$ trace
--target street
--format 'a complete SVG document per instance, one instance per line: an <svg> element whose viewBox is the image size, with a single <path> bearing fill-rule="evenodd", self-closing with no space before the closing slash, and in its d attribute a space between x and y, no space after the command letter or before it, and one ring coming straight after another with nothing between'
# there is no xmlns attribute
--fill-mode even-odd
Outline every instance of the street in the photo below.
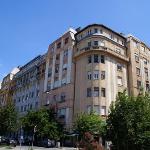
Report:
<svg viewBox="0 0 150 150"><path fill-rule="evenodd" d="M34 145L33 150L77 150L77 148L65 148L67 147L59 148L49 148L39 147L35 147ZM12 148L4 147L0 148L0 150L9 150L7 149L15 150L30 150L31 147L27 146L22 146L21 149L20 148L20 146L16 146L18 147Z"/></svg>

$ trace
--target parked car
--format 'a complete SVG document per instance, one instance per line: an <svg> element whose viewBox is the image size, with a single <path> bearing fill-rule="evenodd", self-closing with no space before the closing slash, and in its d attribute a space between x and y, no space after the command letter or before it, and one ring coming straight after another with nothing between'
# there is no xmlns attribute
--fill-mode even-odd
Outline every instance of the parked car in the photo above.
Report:
<svg viewBox="0 0 150 150"><path fill-rule="evenodd" d="M7 144L7 138L3 137L5 136L0 136L0 144Z"/></svg>
<svg viewBox="0 0 150 150"><path fill-rule="evenodd" d="M41 140L37 142L38 144L38 146L47 147L47 148L51 147L55 147L56 145L55 141L53 140L47 139L43 139L45 140Z"/></svg>
<svg viewBox="0 0 150 150"><path fill-rule="evenodd" d="M12 146L16 147L17 143L18 142L14 139L8 139L7 144Z"/></svg>

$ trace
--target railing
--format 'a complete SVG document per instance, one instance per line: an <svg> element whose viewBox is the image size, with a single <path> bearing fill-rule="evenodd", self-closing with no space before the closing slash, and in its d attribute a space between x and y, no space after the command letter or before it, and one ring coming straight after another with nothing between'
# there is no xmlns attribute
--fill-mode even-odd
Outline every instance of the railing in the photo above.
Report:
<svg viewBox="0 0 150 150"><path fill-rule="evenodd" d="M118 53L114 50L110 48L103 46L89 46L91 47L86 47L82 49L79 50L81 51L76 52L75 57L76 57L81 54L87 51L98 50L105 52L106 52L112 55L120 58L126 61L129 61L129 58L127 56L123 55L120 53Z"/></svg>

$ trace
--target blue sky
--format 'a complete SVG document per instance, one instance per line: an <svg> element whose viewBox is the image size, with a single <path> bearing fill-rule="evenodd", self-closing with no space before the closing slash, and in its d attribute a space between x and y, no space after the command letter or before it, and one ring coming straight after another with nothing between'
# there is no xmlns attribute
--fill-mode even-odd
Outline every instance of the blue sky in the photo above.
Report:
<svg viewBox="0 0 150 150"><path fill-rule="evenodd" d="M150 0L0 0L0 81L3 76L10 72L13 67L24 64L39 54L44 54L47 50L48 45L60 35L64 33L70 26L76 28L80 26L83 27L89 24L94 23L98 23L103 24L119 32L122 32L126 34L131 33L147 43L150 46L150 17L149 19L150 11L149 12Z"/></svg>

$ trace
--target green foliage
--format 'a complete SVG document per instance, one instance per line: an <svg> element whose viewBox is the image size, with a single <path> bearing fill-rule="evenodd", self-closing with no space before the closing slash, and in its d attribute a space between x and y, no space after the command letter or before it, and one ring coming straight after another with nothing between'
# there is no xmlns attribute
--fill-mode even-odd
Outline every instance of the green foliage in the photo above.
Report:
<svg viewBox="0 0 150 150"><path fill-rule="evenodd" d="M22 124L25 131L32 134L34 131L33 132L35 125L36 127L36 135L39 137L46 137L51 139L55 139L57 140L61 138L62 134L62 127L60 125L55 119L53 110L41 109L37 111L32 111L28 112L26 116L22 118Z"/></svg>
<svg viewBox="0 0 150 150"><path fill-rule="evenodd" d="M15 132L17 129L17 111L16 113L15 108L13 104L11 103L9 103L9 104L5 106L0 108L0 135L5 135L11 132Z"/></svg>
<svg viewBox="0 0 150 150"><path fill-rule="evenodd" d="M80 114L79 117L78 115L74 125L76 133L77 131L81 137L83 136L85 132L89 132L93 134L101 135L104 134L105 130L105 126L106 124L104 120L103 122L99 115L97 115L93 113L88 114L84 113L82 114Z"/></svg>
<svg viewBox="0 0 150 150"><path fill-rule="evenodd" d="M127 96L125 92L119 94L115 103L112 104L110 108L110 113L107 120L107 133L108 137L113 143L116 147L117 150L131 150L129 149L136 150L148 150L150 147L150 95L141 93L138 97L131 97Z"/></svg>

